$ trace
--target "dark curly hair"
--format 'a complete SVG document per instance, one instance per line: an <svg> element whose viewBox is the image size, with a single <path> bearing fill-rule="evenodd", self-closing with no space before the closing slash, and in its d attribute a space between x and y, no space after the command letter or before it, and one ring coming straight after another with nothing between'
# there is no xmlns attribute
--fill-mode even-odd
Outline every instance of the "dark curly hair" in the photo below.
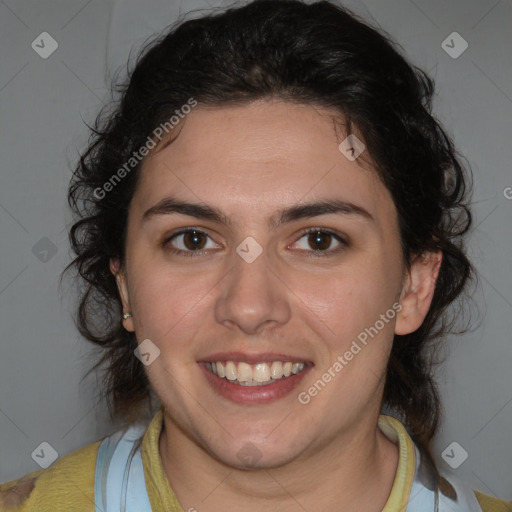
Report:
<svg viewBox="0 0 512 512"><path fill-rule="evenodd" d="M459 298L473 272L465 253L463 239L472 222L468 204L471 176L453 144L431 113L434 82L422 71L406 62L386 34L372 27L347 10L326 0L310 4L297 0L256 0L246 5L177 24L143 49L125 83L113 88L118 97L97 117L87 149L83 152L70 185L68 200L77 218L70 230L70 241L76 256L68 268L75 268L83 285L76 322L82 335L103 349L102 356L90 371L107 362L103 388L112 416L132 414L151 403L151 389L142 364L133 354L137 344L134 334L126 331L121 324L121 303L114 277L108 268L111 257L123 262L128 208L137 184L141 162L105 192L115 170L121 168L154 134L155 128L164 123L192 98L200 105L216 106L242 104L264 98L272 98L329 108L342 115L347 133L360 132L379 177L390 191L397 209L404 259L408 267L414 257L429 251L442 250L443 259L431 307L421 327L411 334L395 337L386 376L383 406L397 412L418 445L427 449L439 423L441 406L432 370L439 338L453 328L453 319L461 312L459 299L452 315L446 307Z"/></svg>

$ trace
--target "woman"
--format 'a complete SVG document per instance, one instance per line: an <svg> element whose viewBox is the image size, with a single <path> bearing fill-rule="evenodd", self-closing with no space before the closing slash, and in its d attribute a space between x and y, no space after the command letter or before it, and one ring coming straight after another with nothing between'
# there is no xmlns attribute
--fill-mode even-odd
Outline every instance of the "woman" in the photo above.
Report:
<svg viewBox="0 0 512 512"><path fill-rule="evenodd" d="M76 267L85 284L77 316L82 335L104 348L106 394L116 414L127 418L128 428L63 458L50 468L1 486L3 505L7 510L181 511L258 510L448 511L512 511L512 505L482 494L436 469L428 448L439 424L440 404L429 357L447 328L447 308L463 291L472 272L462 241L472 222L467 205L468 179L452 144L430 112L433 84L425 74L409 65L384 36L331 2L308 5L296 0L261 0L227 12L183 23L145 51L137 63L116 110L99 119L90 146L82 156L68 195L77 219L70 232ZM162 406L147 428L139 422L153 395Z"/></svg>

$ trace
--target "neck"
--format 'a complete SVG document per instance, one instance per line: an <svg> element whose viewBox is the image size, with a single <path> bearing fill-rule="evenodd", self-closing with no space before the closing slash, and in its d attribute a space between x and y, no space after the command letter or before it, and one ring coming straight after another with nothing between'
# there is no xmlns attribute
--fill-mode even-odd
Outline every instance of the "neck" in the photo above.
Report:
<svg viewBox="0 0 512 512"><path fill-rule="evenodd" d="M160 439L160 453L167 478L184 510L194 509L215 512L233 508L246 511L289 511L306 510L310 512L325 510L360 510L380 512L384 508L392 487L398 464L398 447L386 438L376 426L376 420L365 431L359 426L320 447L316 446L313 454L301 456L286 465L276 468L245 471L228 466L214 458L181 431L165 414L164 425Z"/></svg>

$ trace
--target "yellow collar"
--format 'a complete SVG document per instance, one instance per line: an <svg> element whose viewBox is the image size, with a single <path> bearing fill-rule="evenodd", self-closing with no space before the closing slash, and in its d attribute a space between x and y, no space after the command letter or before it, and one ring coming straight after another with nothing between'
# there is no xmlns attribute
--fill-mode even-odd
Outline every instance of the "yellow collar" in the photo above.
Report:
<svg viewBox="0 0 512 512"><path fill-rule="evenodd" d="M159 439L163 424L163 408L161 408L153 418L144 436L142 444L142 457L144 468L146 485L151 505L153 510L165 510L169 512L183 512L166 476L159 453ZM415 462L414 445L401 422L389 416L380 415L378 425L380 430L393 442L399 446L399 464L391 492L387 502L382 512L395 512L399 510L405 510L414 478Z"/></svg>

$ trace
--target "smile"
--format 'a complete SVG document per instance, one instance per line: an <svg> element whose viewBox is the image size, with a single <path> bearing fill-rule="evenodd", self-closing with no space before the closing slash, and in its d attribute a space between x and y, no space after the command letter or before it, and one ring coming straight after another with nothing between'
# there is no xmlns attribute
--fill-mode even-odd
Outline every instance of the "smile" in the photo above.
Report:
<svg viewBox="0 0 512 512"><path fill-rule="evenodd" d="M207 370L221 378L242 386L265 386L298 374L305 370L307 363L274 361L270 363L263 362L255 364L251 364L244 362L225 361L205 362L204 364Z"/></svg>

